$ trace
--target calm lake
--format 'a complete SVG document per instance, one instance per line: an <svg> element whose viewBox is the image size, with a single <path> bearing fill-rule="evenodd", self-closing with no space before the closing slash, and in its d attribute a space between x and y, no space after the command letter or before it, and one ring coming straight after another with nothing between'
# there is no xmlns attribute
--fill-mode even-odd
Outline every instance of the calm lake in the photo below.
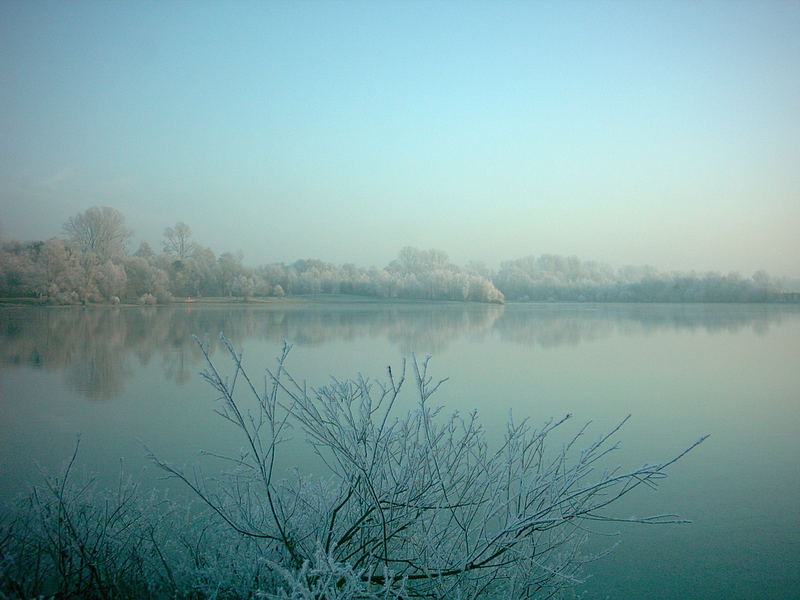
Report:
<svg viewBox="0 0 800 600"><path fill-rule="evenodd" d="M0 308L0 494L5 500L38 479L37 468L58 469L82 433L81 468L111 477L121 465L151 486L167 485L144 458L143 443L172 462L200 463L199 449L239 448L240 442L214 411L214 393L196 373L205 365L191 334L216 336L223 331L243 353L253 373L273 364L284 338L293 345L288 365L294 376L314 385L329 382L328 375L383 377L387 364L399 368L403 356L431 354L432 375L451 378L436 395L448 411L477 409L489 432L499 432L510 412L539 422L573 412L572 432L591 419L593 440L628 414L634 415L618 436L623 445L615 460L629 467L667 459L707 432L712 437L672 467L658 491L639 489L611 511L620 516L674 512L694 521L691 525L615 525L620 536L599 539L597 548L619 543L613 554L592 564L583 590L587 598L708 599L789 599L800 595L800 307L768 305L639 305L537 304L500 306L444 304L360 302L256 305L187 305L163 307Z"/></svg>

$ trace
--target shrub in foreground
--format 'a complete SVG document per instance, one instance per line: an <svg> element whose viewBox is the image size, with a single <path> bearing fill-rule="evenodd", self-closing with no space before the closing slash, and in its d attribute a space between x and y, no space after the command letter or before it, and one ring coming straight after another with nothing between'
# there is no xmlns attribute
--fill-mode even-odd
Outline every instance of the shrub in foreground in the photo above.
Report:
<svg viewBox="0 0 800 600"><path fill-rule="evenodd" d="M389 369L384 383L361 377L311 389L291 376L284 365L290 348L285 346L274 370L268 371L266 388L260 392L244 369L241 356L224 337L232 372L225 376L214 363L205 344L200 345L209 366L202 375L219 394L219 415L240 431L245 449L237 456L223 457L233 467L215 488L155 457L157 464L186 483L234 532L259 541L275 571L284 574L284 586L269 592L284 597L340 598L339 591L356 586L352 597L529 598L553 597L576 583L580 567L590 558L581 553L587 522L621 520L652 524L681 522L673 514L621 519L607 516L606 508L640 486L654 487L667 475L664 470L701 442L702 438L669 460L629 470L600 467L618 446L611 440L626 420L581 450L577 442L586 434L585 426L553 450L545 442L570 416L534 428L528 421L509 422L501 443L491 446L475 414L445 416L430 400L443 381L434 382L428 373L429 361L410 360L417 407L398 417L396 405L406 379L406 364L398 374ZM301 431L328 471L324 478L280 479L275 472L276 460L290 431ZM349 574L331 578L338 568Z"/></svg>

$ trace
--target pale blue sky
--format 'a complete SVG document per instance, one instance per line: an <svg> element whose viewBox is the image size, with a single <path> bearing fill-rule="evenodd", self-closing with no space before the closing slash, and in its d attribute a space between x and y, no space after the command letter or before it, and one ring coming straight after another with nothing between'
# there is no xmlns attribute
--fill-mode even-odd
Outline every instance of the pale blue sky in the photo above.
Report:
<svg viewBox="0 0 800 600"><path fill-rule="evenodd" d="M404 245L443 248L457 263L477 258L491 264L529 254L574 254L616 265L649 263L663 269L736 270L748 275L760 267L781 275L800 276L800 2L221 2L49 2L0 0L0 227L7 238L39 239L57 235L66 218L93 205L111 205L124 213L137 238L157 245L164 227L182 219L215 251L243 249L249 264L317 257L336 262L383 265Z"/></svg>

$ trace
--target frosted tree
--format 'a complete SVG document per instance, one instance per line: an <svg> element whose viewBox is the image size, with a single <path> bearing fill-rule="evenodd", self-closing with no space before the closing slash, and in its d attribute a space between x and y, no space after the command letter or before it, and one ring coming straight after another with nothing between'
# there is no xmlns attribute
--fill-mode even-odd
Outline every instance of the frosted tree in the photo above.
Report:
<svg viewBox="0 0 800 600"><path fill-rule="evenodd" d="M186 472L154 456L158 466L185 482L229 529L258 543L262 555L284 581L254 592L282 598L553 598L579 581L580 568L589 558L581 552L588 525L601 521L629 521L650 524L682 522L675 516L617 517L609 512L615 501L641 487L655 488L666 475L666 469L697 445L701 439L668 460L625 470L608 462L617 445L613 440L624 422L580 448L588 428L583 426L554 448L548 441L570 419L568 415L537 428L527 421L510 420L500 443L490 445L475 413L446 416L430 399L444 381L435 382L428 373L429 360L409 362L417 407L401 415L396 407L406 380L406 368L388 371L386 381L376 382L360 377L311 389L286 372L287 345L260 391L242 366L242 355L221 337L233 366L225 376L211 359L208 345L200 344L208 365L203 375L219 395L219 415L240 432L245 446L238 455L217 456L231 466L216 486L195 472ZM302 432L327 473L320 479L296 474L287 479L279 476L276 464L291 432Z"/></svg>
<svg viewBox="0 0 800 600"><path fill-rule="evenodd" d="M124 226L125 219L122 213L110 207L92 207L71 218L64 224L63 229L69 238L80 251L87 254L94 254L102 261L116 257L124 253L126 243L133 233Z"/></svg>
<svg viewBox="0 0 800 600"><path fill-rule="evenodd" d="M163 247L165 252L177 260L183 261L190 257L196 246L192 238L192 233L190 227L183 222L177 222L174 227L166 227L164 234Z"/></svg>

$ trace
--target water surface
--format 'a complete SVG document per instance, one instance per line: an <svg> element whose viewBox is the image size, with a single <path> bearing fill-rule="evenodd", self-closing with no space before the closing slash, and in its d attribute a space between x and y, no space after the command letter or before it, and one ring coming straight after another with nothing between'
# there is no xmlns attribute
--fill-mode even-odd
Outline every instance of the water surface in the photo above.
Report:
<svg viewBox="0 0 800 600"><path fill-rule="evenodd" d="M57 469L81 432L83 467L101 474L117 473L120 461L150 485L164 485L143 458L142 441L172 462L199 462L198 449L239 448L240 442L212 412L214 395L196 374L204 365L191 334L208 335L216 358L221 356L214 337L222 331L245 351L245 360L254 373L273 362L284 338L293 344L289 365L295 375L313 384L326 383L328 375L381 377L389 363L398 369L403 356L433 354L433 374L449 378L438 397L448 410L478 410L491 435L497 435L510 412L537 420L574 413L575 427L590 419L597 435L630 412L633 417L620 436L624 446L616 460L629 467L666 458L707 432L713 437L676 465L658 491L641 490L616 508L619 515L677 512L695 522L687 526L614 526L622 535L616 552L592 565L584 590L589 598L778 599L798 597L800 549L800 311L794 306L744 305L485 305L359 302L335 304L236 305L129 308L0 308L0 493L8 498L37 478L37 468ZM302 464L305 458L299 451L286 460Z"/></svg>

